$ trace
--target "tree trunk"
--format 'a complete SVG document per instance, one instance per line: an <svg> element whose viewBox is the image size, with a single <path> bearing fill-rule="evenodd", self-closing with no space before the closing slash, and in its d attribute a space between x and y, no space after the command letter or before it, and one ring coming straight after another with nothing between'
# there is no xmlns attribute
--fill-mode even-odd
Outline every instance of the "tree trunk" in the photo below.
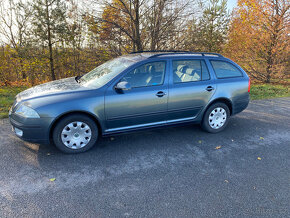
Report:
<svg viewBox="0 0 290 218"><path fill-rule="evenodd" d="M48 1L46 0L46 7L47 23L47 30L49 53L49 60L50 64L51 78L52 80L56 80L56 78L54 68L53 50L52 47L51 32L50 21L49 12L49 8Z"/></svg>
<svg viewBox="0 0 290 218"><path fill-rule="evenodd" d="M271 81L271 66L268 66L266 70L267 73L265 83L270 83Z"/></svg>
<svg viewBox="0 0 290 218"><path fill-rule="evenodd" d="M20 64L22 72L22 79L25 80L27 76L26 75L26 74L23 70L23 59L24 58L20 57ZM19 59L19 56L18 57Z"/></svg>
<svg viewBox="0 0 290 218"><path fill-rule="evenodd" d="M267 61L266 76L266 81L264 82L269 83L271 82L271 78L273 63L273 54L272 52L273 42L271 42L269 49L267 53Z"/></svg>
<svg viewBox="0 0 290 218"><path fill-rule="evenodd" d="M135 26L135 33L136 35L135 42L137 49L137 51L141 51L143 50L142 45L140 33L140 29L139 10L140 5L139 0L136 0L135 3L135 18L134 22Z"/></svg>

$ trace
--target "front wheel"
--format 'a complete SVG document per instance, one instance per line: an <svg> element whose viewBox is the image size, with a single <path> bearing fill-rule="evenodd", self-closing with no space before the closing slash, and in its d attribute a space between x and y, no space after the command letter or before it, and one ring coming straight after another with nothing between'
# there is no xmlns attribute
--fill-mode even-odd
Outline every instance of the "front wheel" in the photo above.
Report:
<svg viewBox="0 0 290 218"><path fill-rule="evenodd" d="M228 120L230 116L230 111L227 105L223 103L215 103L208 108L205 113L202 122L202 128L206 131L210 133L217 133L222 131L223 130L224 130L228 123Z"/></svg>
<svg viewBox="0 0 290 218"><path fill-rule="evenodd" d="M92 119L87 116L80 114L73 114L75 115L70 115L60 120L55 127L53 131L53 140L57 148L66 153L78 153L83 152L88 150L95 145L98 138L98 128L96 124Z"/></svg>

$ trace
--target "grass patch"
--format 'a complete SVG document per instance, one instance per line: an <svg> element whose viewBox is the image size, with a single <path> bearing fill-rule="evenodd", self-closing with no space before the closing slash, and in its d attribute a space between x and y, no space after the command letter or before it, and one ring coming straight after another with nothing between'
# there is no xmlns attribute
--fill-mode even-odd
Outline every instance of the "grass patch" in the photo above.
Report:
<svg viewBox="0 0 290 218"><path fill-rule="evenodd" d="M286 85L286 86L281 85L265 84L259 84L255 85L251 85L251 90L250 95L252 100L265 99L275 98L280 97L290 97L290 87Z"/></svg>
<svg viewBox="0 0 290 218"><path fill-rule="evenodd" d="M26 87L1 87L0 90L0 118L4 118L8 117L8 114L10 107L13 103L15 99L15 96L20 92L28 88Z"/></svg>
<svg viewBox="0 0 290 218"><path fill-rule="evenodd" d="M263 99L275 98L280 97L290 97L290 87L288 86L279 85L267 84L257 84L255 85L251 85L251 90L250 94L252 100ZM0 118L4 118L8 117L8 114L10 107L13 103L16 95L20 92L28 88L26 87L1 87L0 90Z"/></svg>

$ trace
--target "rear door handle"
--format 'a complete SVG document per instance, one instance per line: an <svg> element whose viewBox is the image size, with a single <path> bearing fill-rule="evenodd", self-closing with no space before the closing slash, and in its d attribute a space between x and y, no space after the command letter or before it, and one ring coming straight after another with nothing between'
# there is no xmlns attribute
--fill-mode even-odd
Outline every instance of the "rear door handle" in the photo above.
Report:
<svg viewBox="0 0 290 218"><path fill-rule="evenodd" d="M214 90L214 87L210 86L209 86L205 89L210 92L210 91Z"/></svg>
<svg viewBox="0 0 290 218"><path fill-rule="evenodd" d="M157 92L156 96L159 97L164 97L162 96L166 95L166 93L162 91L158 91L160 92Z"/></svg>

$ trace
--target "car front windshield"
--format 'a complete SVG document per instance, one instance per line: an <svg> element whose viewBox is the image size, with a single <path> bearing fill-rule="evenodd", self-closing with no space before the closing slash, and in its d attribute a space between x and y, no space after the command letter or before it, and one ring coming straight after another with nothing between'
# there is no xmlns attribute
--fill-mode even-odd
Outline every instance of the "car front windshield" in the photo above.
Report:
<svg viewBox="0 0 290 218"><path fill-rule="evenodd" d="M124 57L120 57L111 60L97 67L80 78L79 81L83 86L94 88L99 88L106 84L112 79L124 70L135 63L136 63L134 59L132 59Z"/></svg>

